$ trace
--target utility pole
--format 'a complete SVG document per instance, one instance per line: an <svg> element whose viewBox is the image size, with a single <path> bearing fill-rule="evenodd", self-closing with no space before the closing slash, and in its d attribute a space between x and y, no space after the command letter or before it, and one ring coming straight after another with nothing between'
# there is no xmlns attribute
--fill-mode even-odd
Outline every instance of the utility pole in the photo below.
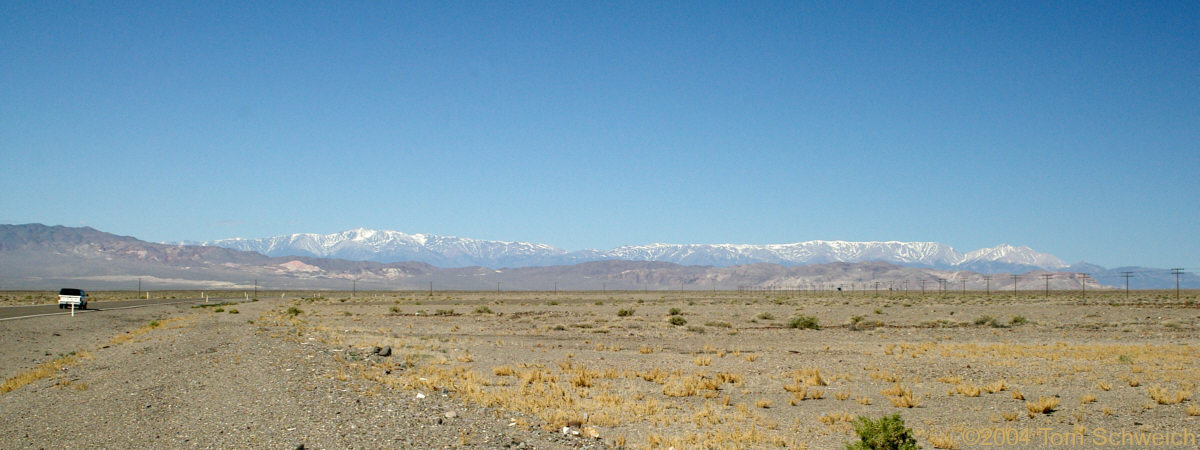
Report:
<svg viewBox="0 0 1200 450"><path fill-rule="evenodd" d="M1180 276L1183 272L1183 268L1171 268L1171 273L1175 275L1176 279L1176 284L1177 302L1180 298Z"/></svg>
<svg viewBox="0 0 1200 450"><path fill-rule="evenodd" d="M876 281L874 282L875 292L875 297L878 297L879 283L880 282Z"/></svg>
<svg viewBox="0 0 1200 450"><path fill-rule="evenodd" d="M357 280L353 278L352 283L352 298L355 297L356 293L356 284Z"/></svg>
<svg viewBox="0 0 1200 450"><path fill-rule="evenodd" d="M1052 276L1052 274L1042 274L1041 276L1044 278L1045 282L1045 295L1046 299L1048 299L1049 291L1049 281Z"/></svg>
<svg viewBox="0 0 1200 450"><path fill-rule="evenodd" d="M1086 283L1089 275L1085 273L1080 273L1081 283L1081 291L1082 299L1086 302Z"/></svg>
<svg viewBox="0 0 1200 450"><path fill-rule="evenodd" d="M967 281L966 278L963 278L960 280L962 285L961 292L962 296L965 298L966 285Z"/></svg>
<svg viewBox="0 0 1200 450"><path fill-rule="evenodd" d="M557 295L557 282L555 282L554 285L554 294Z"/></svg>
<svg viewBox="0 0 1200 450"><path fill-rule="evenodd" d="M257 294L258 284L256 278L254 281L254 296L253 298L257 299Z"/></svg>
<svg viewBox="0 0 1200 450"><path fill-rule="evenodd" d="M986 296L990 296L990 282L992 278L992 275L984 275L983 277L985 280L985 294Z"/></svg>
<svg viewBox="0 0 1200 450"><path fill-rule="evenodd" d="M143 278L139 277L138 282L138 297L139 299L142 295L142 279Z"/></svg>
<svg viewBox="0 0 1200 450"><path fill-rule="evenodd" d="M1133 272L1131 271L1121 271L1122 275L1125 279L1125 285L1126 297L1128 300L1129 296L1129 278L1132 276Z"/></svg>
<svg viewBox="0 0 1200 450"><path fill-rule="evenodd" d="M497 284L497 293L501 292L501 287L500 289L501 284L502 283L498 281Z"/></svg>
<svg viewBox="0 0 1200 450"><path fill-rule="evenodd" d="M922 280L919 280L921 287L922 298L925 294L925 286L926 280L924 279L920 279Z"/></svg>
<svg viewBox="0 0 1200 450"><path fill-rule="evenodd" d="M1012 274L1011 276L1013 280L1013 292L1014 296L1016 296L1017 290L1017 281L1019 276L1016 274Z"/></svg>
<svg viewBox="0 0 1200 450"><path fill-rule="evenodd" d="M429 297L432 297L433 295L433 283L431 280L429 283Z"/></svg>

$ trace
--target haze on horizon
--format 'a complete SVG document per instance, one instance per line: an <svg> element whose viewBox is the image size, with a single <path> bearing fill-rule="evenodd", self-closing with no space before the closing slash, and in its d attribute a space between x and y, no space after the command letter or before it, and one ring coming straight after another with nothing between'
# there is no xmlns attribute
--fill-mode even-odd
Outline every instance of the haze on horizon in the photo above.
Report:
<svg viewBox="0 0 1200 450"><path fill-rule="evenodd" d="M1200 212L1192 198L1200 189L1200 4L1194 3L1080 3L910 4L764 2L671 5L650 3L220 4L173 2L72 3L6 2L0 10L0 163L9 173L0 179L0 223L84 225L153 242L338 232L359 227L553 245L568 250L654 243L771 244L816 240L940 242L962 250L1021 244L1071 262L1083 260L1105 266L1200 267Z"/></svg>

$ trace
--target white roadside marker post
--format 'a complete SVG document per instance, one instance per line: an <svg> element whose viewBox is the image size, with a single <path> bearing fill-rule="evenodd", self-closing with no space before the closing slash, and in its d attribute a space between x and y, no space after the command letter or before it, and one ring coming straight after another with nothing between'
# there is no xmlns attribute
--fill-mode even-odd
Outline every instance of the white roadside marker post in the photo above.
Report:
<svg viewBox="0 0 1200 450"><path fill-rule="evenodd" d="M73 302L71 305L71 317L74 317L75 313L75 305Z"/></svg>

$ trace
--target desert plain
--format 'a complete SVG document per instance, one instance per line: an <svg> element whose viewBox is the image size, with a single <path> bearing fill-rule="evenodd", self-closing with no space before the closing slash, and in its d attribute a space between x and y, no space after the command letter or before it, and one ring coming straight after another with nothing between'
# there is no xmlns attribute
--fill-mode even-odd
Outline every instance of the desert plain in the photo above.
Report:
<svg viewBox="0 0 1200 450"><path fill-rule="evenodd" d="M0 362L3 447L75 447L440 448L839 448L858 440L853 421L898 414L923 448L1196 448L1200 425L1200 305L1200 292L1151 291L885 292L822 291L314 292L208 292L207 296L234 299L105 311L103 302L136 296L124 292L94 293L97 311L0 321ZM0 292L2 305L53 302L49 293ZM199 299L200 292L158 292L155 296Z"/></svg>

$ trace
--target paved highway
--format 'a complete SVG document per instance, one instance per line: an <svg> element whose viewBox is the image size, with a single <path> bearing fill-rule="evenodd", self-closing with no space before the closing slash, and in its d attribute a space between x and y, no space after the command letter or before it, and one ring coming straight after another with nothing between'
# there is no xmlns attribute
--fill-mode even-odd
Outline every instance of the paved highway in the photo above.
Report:
<svg viewBox="0 0 1200 450"><path fill-rule="evenodd" d="M75 310L76 314L107 311L150 306L183 303L200 303L204 301L201 297L191 299L159 299L97 302L89 301L87 310ZM12 320L33 317L61 314L70 315L70 309L59 309L56 303L40 305L0 307L0 321ZM241 301L241 298L218 299L210 298L209 303L218 303L224 301Z"/></svg>

